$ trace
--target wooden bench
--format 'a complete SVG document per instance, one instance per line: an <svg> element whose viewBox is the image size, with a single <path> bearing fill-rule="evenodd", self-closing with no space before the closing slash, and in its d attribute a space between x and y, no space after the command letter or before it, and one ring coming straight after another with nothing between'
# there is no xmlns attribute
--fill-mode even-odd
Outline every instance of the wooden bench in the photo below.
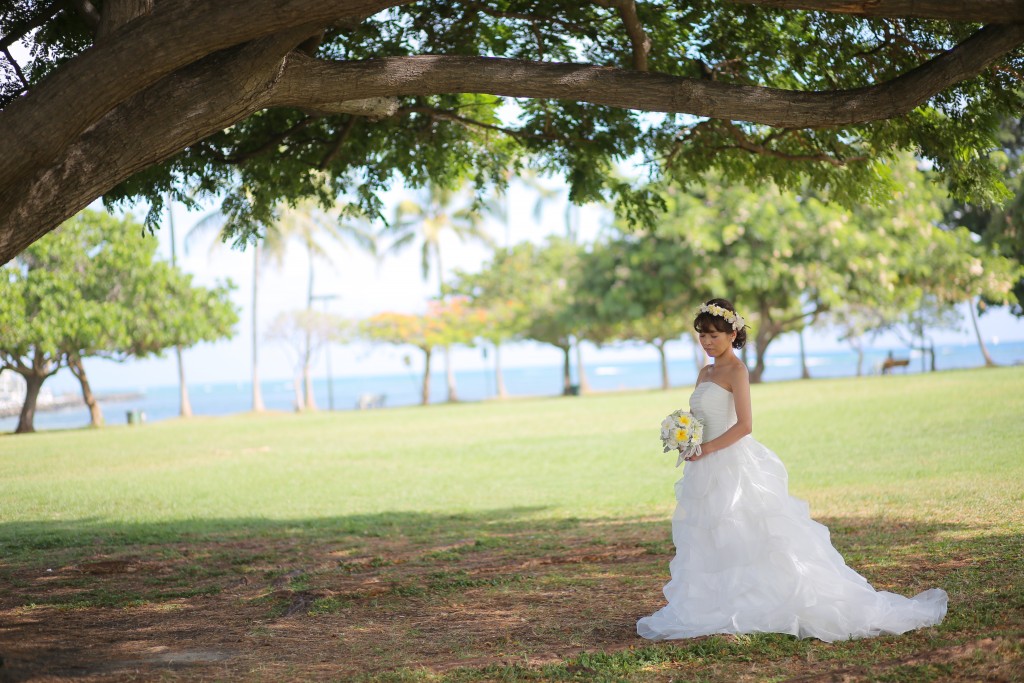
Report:
<svg viewBox="0 0 1024 683"><path fill-rule="evenodd" d="M909 365L910 361L909 359L898 359L889 357L884 360L881 366L881 371L883 375L888 374L895 368L905 368Z"/></svg>

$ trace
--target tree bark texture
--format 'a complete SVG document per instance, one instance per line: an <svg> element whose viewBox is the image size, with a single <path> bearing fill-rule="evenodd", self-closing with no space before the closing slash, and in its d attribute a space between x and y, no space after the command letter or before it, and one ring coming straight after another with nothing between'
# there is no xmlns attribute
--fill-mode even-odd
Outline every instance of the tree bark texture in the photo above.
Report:
<svg viewBox="0 0 1024 683"><path fill-rule="evenodd" d="M131 22L150 13L153 8L154 0L104 0L103 11L99 18L99 22L96 32L96 40L100 42L107 38L116 31Z"/></svg>
<svg viewBox="0 0 1024 683"><path fill-rule="evenodd" d="M68 366L71 371L79 381L84 402L88 408L90 413L90 426L96 428L104 426L104 419L101 408L92 390L81 358L76 355L72 355L67 358Z"/></svg>
<svg viewBox="0 0 1024 683"><path fill-rule="evenodd" d="M328 26L355 21L410 0L197 0L158 3L151 0L106 0L99 23L97 41L7 106L0 116L0 264L5 262L119 183L265 108L288 107L314 112L383 116L394 114L400 96L457 93L482 93L508 97L575 100L620 108L679 113L786 128L840 127L903 115L947 87L983 72L992 62L1024 43L1024 24L991 23L954 48L889 81L848 90L812 92L743 85L612 67L453 55L427 55L335 62L313 58L296 49ZM780 2L758 4L880 16L925 16L953 20L1013 22L1024 13L1018 0L991 0L971 4L909 0Z"/></svg>

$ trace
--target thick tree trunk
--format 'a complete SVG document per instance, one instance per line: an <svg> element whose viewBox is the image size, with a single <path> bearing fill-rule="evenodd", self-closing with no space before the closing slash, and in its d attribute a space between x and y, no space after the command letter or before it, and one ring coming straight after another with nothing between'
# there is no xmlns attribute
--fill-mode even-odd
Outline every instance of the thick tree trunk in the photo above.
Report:
<svg viewBox="0 0 1024 683"><path fill-rule="evenodd" d="M80 383L83 399L90 412L90 426L96 428L104 426L104 419L101 408L92 390L81 358L76 355L69 355L67 359L68 366Z"/></svg>
<svg viewBox="0 0 1024 683"><path fill-rule="evenodd" d="M671 388L665 347L667 343L665 340L660 340L653 343L659 354L661 377L661 386L662 390L667 390Z"/></svg>
<svg viewBox="0 0 1024 683"><path fill-rule="evenodd" d="M26 394L15 433L30 433L35 432L34 425L34 417L36 412L38 396L42 385L48 375L29 374L21 373L26 383Z"/></svg>
<svg viewBox="0 0 1024 683"><path fill-rule="evenodd" d="M96 33L97 44L101 43L111 34L124 25L151 12L154 0L105 0L102 6L102 11Z"/></svg>
<svg viewBox="0 0 1024 683"><path fill-rule="evenodd" d="M495 355L495 376L497 397L500 399L506 399L508 394L503 375L501 360L501 347L500 343L495 343L494 351Z"/></svg>
<svg viewBox="0 0 1024 683"><path fill-rule="evenodd" d="M581 339L577 338L575 346L577 373L579 389L580 394L585 394L590 392L590 387L582 357Z"/></svg>
<svg viewBox="0 0 1024 683"><path fill-rule="evenodd" d="M428 348L422 349L425 354L425 365L422 386L421 405L427 406L430 402L431 376L431 369L432 349Z"/></svg>
<svg viewBox="0 0 1024 683"><path fill-rule="evenodd" d="M990 355L986 347L980 332L974 301L970 300L968 303L972 323L978 344L984 360L985 367L996 367L997 365Z"/></svg>
<svg viewBox="0 0 1024 683"><path fill-rule="evenodd" d="M265 412L265 406L262 395L259 373L259 362L258 358L259 344L258 307L258 286L261 272L260 267L261 251L260 244L255 244L253 250L253 274L252 297L252 382L252 411L257 412Z"/></svg>

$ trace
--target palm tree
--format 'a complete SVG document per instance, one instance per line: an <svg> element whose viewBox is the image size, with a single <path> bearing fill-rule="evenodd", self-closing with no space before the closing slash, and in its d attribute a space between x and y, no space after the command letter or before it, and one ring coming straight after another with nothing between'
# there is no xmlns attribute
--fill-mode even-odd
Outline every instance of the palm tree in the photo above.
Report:
<svg viewBox="0 0 1024 683"><path fill-rule="evenodd" d="M175 348L179 380L180 417L192 417L192 410L185 375L181 346L176 344ZM176 269L176 244L175 225L173 217L173 202L169 193L167 199L167 210L171 252L171 267ZM80 359L76 358L72 366L72 359L68 359L74 373L84 382L84 371ZM92 417L92 424L97 425L97 414L93 410ZM102 423L101 415L98 421ZM98 404L95 409L98 411Z"/></svg>
<svg viewBox="0 0 1024 683"><path fill-rule="evenodd" d="M262 265L271 264L279 268L281 267L286 249L286 241L275 225L264 226L262 238L253 244L252 321L252 368L251 373L252 395L252 411L263 412L266 408L262 398L258 359L259 351L258 296ZM219 212L212 212L199 221L187 232L185 239L185 250L200 237L214 229L218 229L218 239L213 242L211 250L224 245L235 233L235 221Z"/></svg>
<svg viewBox="0 0 1024 683"><path fill-rule="evenodd" d="M511 230L512 226L509 186L514 182L535 194L536 198L532 210L532 216L535 223L541 222L545 205L562 195L562 191L548 186L541 182L536 171L527 169L514 176L511 170L505 170L505 187L497 189L494 193L483 205L484 211L504 227L504 242L502 246L506 249L512 248ZM494 359L497 398L504 399L508 397L501 366L501 341L491 341L494 345ZM577 226L579 222L578 213L572 214L573 206L570 201L567 206L566 217L567 234L575 242L575 235L571 227L574 214ZM577 353L578 370L581 377L581 392L588 389L578 346Z"/></svg>
<svg viewBox="0 0 1024 683"><path fill-rule="evenodd" d="M338 206L326 211L312 199L304 199L282 210L277 225L283 240L297 240L306 250L309 263L306 310L312 316L314 299L315 265L317 259L329 260L329 254L319 237L326 236L342 246L352 244L376 256L377 248L376 238L365 225L345 222L342 218L342 211ZM302 362L304 409L317 410L313 388L311 369L314 346L310 330L306 329Z"/></svg>
<svg viewBox="0 0 1024 683"><path fill-rule="evenodd" d="M445 295L441 240L449 232L462 242L477 241L493 247L493 239L483 230L479 214L467 208L453 208L453 203L458 195L457 190L431 184L426 187L423 203L406 199L396 207L394 221L383 229L382 234L391 236L393 241L384 253L397 253L419 241L422 273L424 281L428 280L432 266L437 277L439 298L443 300ZM443 349L449 402L458 401L449 347L445 345Z"/></svg>

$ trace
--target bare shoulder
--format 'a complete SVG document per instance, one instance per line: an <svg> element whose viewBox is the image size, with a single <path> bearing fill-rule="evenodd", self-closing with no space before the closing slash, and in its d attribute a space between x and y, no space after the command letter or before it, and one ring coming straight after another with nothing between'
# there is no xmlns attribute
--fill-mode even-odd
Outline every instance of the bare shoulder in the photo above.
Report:
<svg viewBox="0 0 1024 683"><path fill-rule="evenodd" d="M696 383L699 384L707 378L709 371L710 365L704 365L699 371L697 377Z"/></svg>
<svg viewBox="0 0 1024 683"><path fill-rule="evenodd" d="M738 387L749 387L749 370L743 362L738 362L729 366L726 373L726 378L730 386L734 389Z"/></svg>

